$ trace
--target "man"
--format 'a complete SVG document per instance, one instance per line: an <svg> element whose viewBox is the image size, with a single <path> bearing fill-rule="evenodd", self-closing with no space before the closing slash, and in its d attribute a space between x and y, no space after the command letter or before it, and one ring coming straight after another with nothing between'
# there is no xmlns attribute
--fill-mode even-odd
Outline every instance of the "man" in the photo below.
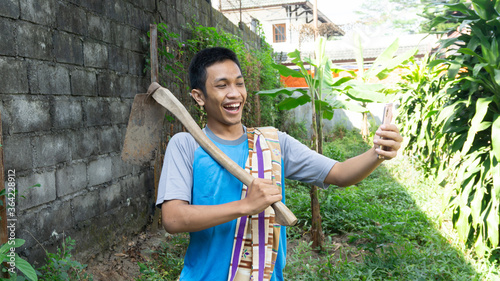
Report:
<svg viewBox="0 0 500 281"><path fill-rule="evenodd" d="M228 280L231 261L235 237L235 231L238 218L261 213L273 203L283 199L284 191L267 179L255 178L242 198L242 183L213 160L195 141L189 133L179 133L172 138L168 145L158 191L157 205L162 208L162 222L168 233L190 232L190 239L180 280ZM220 149L240 166L245 167L249 151L249 142L241 118L247 95L244 80L238 60L233 51L223 48L210 48L201 51L194 57L189 68L192 98L207 112L207 124L203 131ZM285 133L278 132L283 170L283 183L285 177L322 186L331 184L339 186L347 186L357 183L369 175L382 161L377 156L382 155L387 159L395 158L402 139L396 125L380 126L376 134L385 139L378 140L377 144L385 146L387 151L373 148L363 154L341 163L318 154ZM285 265L286 249L285 226L277 237L280 243L271 280L283 280L282 271Z"/></svg>

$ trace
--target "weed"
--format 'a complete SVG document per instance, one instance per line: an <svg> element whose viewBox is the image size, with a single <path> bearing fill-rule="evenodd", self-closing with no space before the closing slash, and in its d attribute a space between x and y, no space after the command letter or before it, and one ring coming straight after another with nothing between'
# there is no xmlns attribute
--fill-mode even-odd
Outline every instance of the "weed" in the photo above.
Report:
<svg viewBox="0 0 500 281"><path fill-rule="evenodd" d="M93 275L85 273L86 266L72 259L71 251L74 249L75 241L68 236L62 243L62 248L57 247L57 253L52 253L46 252L47 258L47 264L41 267L38 272L39 280L55 281L78 280L93 280Z"/></svg>
<svg viewBox="0 0 500 281"><path fill-rule="evenodd" d="M153 254L154 260L146 263L138 263L140 270L140 276L134 280L139 281L162 280L176 280L180 274L184 264L183 260L188 243L188 236L184 234L180 234L178 235L173 235L169 236L168 241L163 244L160 250L157 251Z"/></svg>

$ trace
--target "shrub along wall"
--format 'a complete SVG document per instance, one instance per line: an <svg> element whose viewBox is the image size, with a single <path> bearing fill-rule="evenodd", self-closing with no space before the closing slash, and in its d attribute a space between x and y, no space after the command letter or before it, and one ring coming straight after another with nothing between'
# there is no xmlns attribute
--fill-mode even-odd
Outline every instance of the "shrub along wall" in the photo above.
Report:
<svg viewBox="0 0 500 281"><path fill-rule="evenodd" d="M16 236L27 241L19 252L32 262L43 263L44 249L51 251L61 242L63 232L77 241L76 255L84 261L96 253L143 229L148 223L154 208L153 172L151 167L139 167L124 163L120 157L123 140L134 95L146 91L150 81L149 74L144 72L145 60L148 53L147 36L150 23L165 22L177 33L188 36L183 26L193 20L207 26L216 26L228 32L238 34L255 46L260 39L248 30L241 31L218 12L205 0L111 0L107 1L93 0L4 0L0 6L0 109L2 120L5 160L4 171L15 170L15 181L19 194L16 209Z"/></svg>

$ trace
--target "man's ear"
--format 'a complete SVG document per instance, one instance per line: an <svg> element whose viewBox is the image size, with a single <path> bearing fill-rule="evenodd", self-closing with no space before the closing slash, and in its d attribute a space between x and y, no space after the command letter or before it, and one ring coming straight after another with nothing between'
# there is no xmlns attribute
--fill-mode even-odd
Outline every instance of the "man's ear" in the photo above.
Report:
<svg viewBox="0 0 500 281"><path fill-rule="evenodd" d="M205 101L205 97L202 91L198 89L194 89L191 91L191 95L198 104L198 105L203 106L204 106Z"/></svg>

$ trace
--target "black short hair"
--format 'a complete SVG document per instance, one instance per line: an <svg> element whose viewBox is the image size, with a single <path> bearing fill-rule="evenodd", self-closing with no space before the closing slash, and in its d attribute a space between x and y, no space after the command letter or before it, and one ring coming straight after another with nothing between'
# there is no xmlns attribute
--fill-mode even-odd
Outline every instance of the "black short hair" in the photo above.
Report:
<svg viewBox="0 0 500 281"><path fill-rule="evenodd" d="M206 97L206 89L205 85L207 77L207 73L206 69L217 62L221 62L226 60L230 60L236 63L241 72L241 67L238 59L236 54L231 50L226 48L220 47L213 47L211 48L207 48L200 51L195 55L191 61L189 68L189 76L191 89L200 89Z"/></svg>

